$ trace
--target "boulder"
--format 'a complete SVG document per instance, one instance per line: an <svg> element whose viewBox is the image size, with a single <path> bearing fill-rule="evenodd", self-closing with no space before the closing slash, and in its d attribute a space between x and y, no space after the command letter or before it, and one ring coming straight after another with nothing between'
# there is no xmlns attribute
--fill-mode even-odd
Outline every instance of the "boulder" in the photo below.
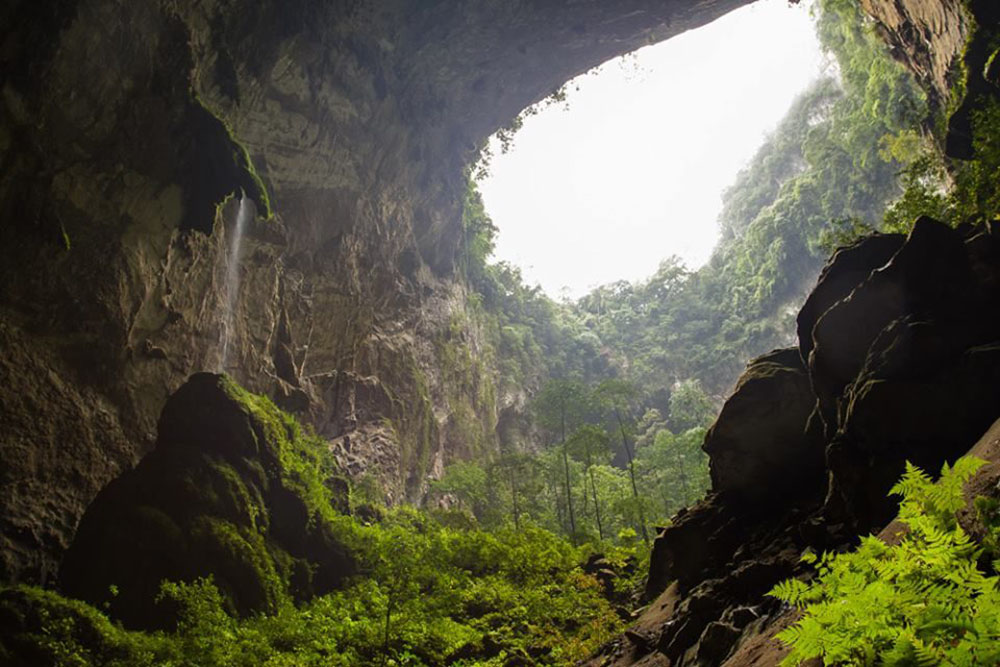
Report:
<svg viewBox="0 0 1000 667"><path fill-rule="evenodd" d="M863 372L847 393L845 415L838 436L828 447L832 494L838 494L858 531L877 530L891 520L896 511L896 499L887 496L887 491L903 472L906 460L928 471L939 469L943 461L953 461L967 451L969 446L1000 414L1000 394L991 389L1000 385L1000 345L979 346L944 356L941 339L927 323L912 323L899 327L898 341L889 355L869 357L873 367ZM891 357L893 349L926 350L929 346L943 361L933 365L914 356L912 365Z"/></svg>
<svg viewBox="0 0 1000 667"><path fill-rule="evenodd" d="M751 361L706 436L703 448L711 458L712 491L754 501L799 494L803 490L817 492L823 485L823 442L819 435L807 427L815 402L807 374L797 349L791 348L771 352Z"/></svg>
<svg viewBox="0 0 1000 667"><path fill-rule="evenodd" d="M836 251L821 272L816 285L805 301L796 319L800 353L803 361L807 363L813 346L812 332L817 320L834 304L850 295L854 288L869 277L872 271L886 264L904 243L905 236L901 234L874 234Z"/></svg>
<svg viewBox="0 0 1000 667"><path fill-rule="evenodd" d="M810 379L819 401L820 413L827 427L827 436L832 435L831 425L837 423L840 398L846 386L852 382L862 370L871 345L887 327L900 318L909 317L919 320L936 319L953 320L962 318L978 290L962 238L952 229L927 217L919 218L903 245L886 265L873 271L845 297L826 310L816 321L811 330L812 346L808 359Z"/></svg>
<svg viewBox="0 0 1000 667"><path fill-rule="evenodd" d="M107 485L88 508L60 568L60 586L66 594L105 608L128 627L147 628L171 627L177 611L169 604L156 602L162 580L185 581L211 576L231 614L273 613L287 596L303 599L332 590L357 569L355 561L332 522L334 498L325 484L314 449L324 443L305 439L295 423L264 398L243 391L224 375L197 373L167 401L161 416L156 448L133 469Z"/></svg>

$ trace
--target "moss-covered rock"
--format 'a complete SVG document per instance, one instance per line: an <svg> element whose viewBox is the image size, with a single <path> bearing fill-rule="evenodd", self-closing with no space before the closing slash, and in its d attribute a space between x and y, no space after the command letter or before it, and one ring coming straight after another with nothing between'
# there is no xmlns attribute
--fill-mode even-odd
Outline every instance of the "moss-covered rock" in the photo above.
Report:
<svg viewBox="0 0 1000 667"><path fill-rule="evenodd" d="M265 398L244 391L226 376L203 373L195 375L169 399L160 418L157 448L134 469L107 485L88 509L60 569L60 585L67 594L107 608L110 614L130 627L170 627L175 612L169 604L156 602L162 580L188 581L211 574L229 611L237 615L274 612L287 596L303 599L332 590L357 569L346 540L351 536L333 510L335 500L325 480L331 471L323 469L323 443L303 433L297 424Z"/></svg>
<svg viewBox="0 0 1000 667"><path fill-rule="evenodd" d="M108 667L135 667L139 665L163 664L168 645L121 630L93 608L79 601L68 600L52 592L36 588L23 586L14 588L0 589L0 663L9 667L40 667L52 665L102 665Z"/></svg>

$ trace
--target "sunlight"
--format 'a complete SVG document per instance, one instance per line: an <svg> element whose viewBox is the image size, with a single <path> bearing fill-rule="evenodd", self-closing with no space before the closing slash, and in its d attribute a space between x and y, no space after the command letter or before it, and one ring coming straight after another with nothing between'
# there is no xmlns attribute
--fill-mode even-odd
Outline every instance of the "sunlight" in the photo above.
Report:
<svg viewBox="0 0 1000 667"><path fill-rule="evenodd" d="M663 258L677 254L691 269L701 266L708 258L717 239L716 219L721 208L721 195L802 91L826 67L806 3L790 7L786 0L762 0L706 25L607 64L568 83L568 109L557 103L526 119L509 152L502 154L495 138L490 173L479 185L489 214L500 230L495 258L521 266L528 284L538 282L549 295L577 298L595 286L623 279L633 281L652 275Z"/></svg>

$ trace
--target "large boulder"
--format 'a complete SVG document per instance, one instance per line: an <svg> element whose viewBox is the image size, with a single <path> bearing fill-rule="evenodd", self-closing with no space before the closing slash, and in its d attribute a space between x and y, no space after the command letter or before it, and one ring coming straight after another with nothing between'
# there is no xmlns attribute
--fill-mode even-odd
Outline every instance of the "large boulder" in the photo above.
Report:
<svg viewBox="0 0 1000 667"><path fill-rule="evenodd" d="M1000 361L995 344L999 339L996 259L1000 250L993 234L979 233L966 240L960 232L928 218L919 219L903 245L885 265L875 269L817 319L811 330L812 347L808 368L828 437L827 462L830 478L828 513L848 521L858 531L877 530L895 514L895 501L886 495L908 460L930 469L938 469L943 461L956 459L1000 412L1000 398L994 390L1000 377Z"/></svg>
<svg viewBox="0 0 1000 667"><path fill-rule="evenodd" d="M60 567L60 586L65 593L103 607L128 627L170 627L176 611L168 604L156 602L162 581L187 581L210 576L223 595L229 611L238 615L275 611L286 595L301 599L327 592L356 570L356 564L335 524L331 495L324 482L315 448L323 443L305 437L294 422L264 398L243 391L226 376L197 373L169 399L160 418L157 447L133 469L106 486L85 513L76 536Z"/></svg>
<svg viewBox="0 0 1000 667"><path fill-rule="evenodd" d="M777 497L787 498L803 489L817 491L823 486L823 441L817 431L807 428L815 403L808 378L797 348L775 350L751 361L706 436L703 448L711 458L712 491L758 502Z"/></svg>
<svg viewBox="0 0 1000 667"><path fill-rule="evenodd" d="M904 243L905 236L901 234L874 234L836 251L821 272L816 285L805 301L797 316L797 331L800 353L803 361L807 363L813 347L812 332L817 320L836 303L850 295L854 288L870 276L873 271L885 265Z"/></svg>
<svg viewBox="0 0 1000 667"><path fill-rule="evenodd" d="M903 245L885 266L877 267L846 296L838 301L817 318L811 330L812 346L808 359L810 377L829 437L841 414L843 391L863 370L870 347L885 329L901 318L952 320L965 320L978 290L963 240L959 234L942 223L923 217L918 219Z"/></svg>

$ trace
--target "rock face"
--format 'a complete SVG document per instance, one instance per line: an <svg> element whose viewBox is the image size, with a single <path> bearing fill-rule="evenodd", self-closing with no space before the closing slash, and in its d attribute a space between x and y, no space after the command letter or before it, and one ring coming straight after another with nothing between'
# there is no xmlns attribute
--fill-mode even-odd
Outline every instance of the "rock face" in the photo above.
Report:
<svg viewBox="0 0 1000 667"><path fill-rule="evenodd" d="M157 417L168 396L194 371L220 370L226 262L240 190L254 200L256 212L242 249L229 374L313 424L354 474L374 473L387 483L393 499L420 497L428 478L448 460L489 443L500 414L515 425L490 368L476 368L460 392L451 391L446 350L482 357L482 341L463 310L464 292L453 271L461 246L461 207L466 169L482 139L568 79L613 56L707 22L749 0L583 0L561 3L490 0L275 2L61 0L43 3L13 0L0 10L0 349L0 581L49 582L85 508L101 488L153 447ZM939 0L941 26L928 21L929 32L910 29L933 0L865 0L914 64L929 57L928 78L937 82L953 48L923 47L924 33L954 45L957 0ZM455 422L454 414L472 414L477 428ZM987 12L990 0L971 3Z"/></svg>
<svg viewBox="0 0 1000 667"><path fill-rule="evenodd" d="M949 103L954 82L954 62L962 56L966 40L972 28L971 19L962 0L898 0L891 2L876 0L861 0L862 7L876 20L878 28L898 59L904 61L917 77L923 88L929 92L932 104L942 108Z"/></svg>
<svg viewBox="0 0 1000 667"><path fill-rule="evenodd" d="M711 478L713 491L752 503L796 493L801 488L816 488L823 483L823 441L817 432L804 429L814 408L815 401L810 390L809 377L795 348L773 352L751 361L706 437L703 448L711 458Z"/></svg>
<svg viewBox="0 0 1000 667"><path fill-rule="evenodd" d="M874 235L834 254L798 317L800 347L774 352L751 362L705 439L704 449L711 455L712 492L699 504L677 515L654 543L647 594L653 600L671 583L672 614L638 640L628 633L608 650L603 664L626 665L666 658L673 665L719 665L738 651L743 661L779 623L788 622L776 600L762 596L779 581L798 572L800 555L807 546L819 551L850 546L859 534L879 531L896 515L896 504L887 494L908 460L928 471L965 454L1000 414L1000 261L1000 236L995 225L954 230L929 218L921 218L907 237Z"/></svg>
<svg viewBox="0 0 1000 667"><path fill-rule="evenodd" d="M193 371L220 370L226 261L242 190L257 208L241 253L228 373L313 424L355 474L375 474L388 486L391 499L417 499L444 462L491 444L498 416L513 407L498 399L496 369L480 367L455 391L448 359L484 357L479 334L464 310L464 291L455 275L466 167L485 137L573 76L615 55L698 26L749 0L712 0L545 3L444 0L432 2L209 2L69 0L47 3L13 0L0 10L0 348L0 581L48 581L86 505L105 484L138 460L154 443L156 418L168 397Z"/></svg>
<svg viewBox="0 0 1000 667"><path fill-rule="evenodd" d="M129 627L170 627L173 609L164 603L151 607L162 581L188 581L212 575L230 610L238 615L274 611L286 595L301 599L328 592L357 570L357 564L331 520L329 496L318 468L295 458L314 444L302 445L303 435L267 400L244 392L225 376L203 373L195 375L167 401L160 419L157 446L138 465L103 488L84 515L75 539L62 562L58 580L64 593L105 608ZM292 581L288 591L283 581Z"/></svg>
<svg viewBox="0 0 1000 667"><path fill-rule="evenodd" d="M970 114L983 94L995 94L998 84L995 54L997 50L996 42L976 26L996 26L1000 21L1000 6L991 0L862 0L860 5L875 19L875 26L892 49L894 56L905 64L916 76L929 97L929 102L938 115L936 119L947 123L946 151L950 156L967 159L972 155Z"/></svg>

